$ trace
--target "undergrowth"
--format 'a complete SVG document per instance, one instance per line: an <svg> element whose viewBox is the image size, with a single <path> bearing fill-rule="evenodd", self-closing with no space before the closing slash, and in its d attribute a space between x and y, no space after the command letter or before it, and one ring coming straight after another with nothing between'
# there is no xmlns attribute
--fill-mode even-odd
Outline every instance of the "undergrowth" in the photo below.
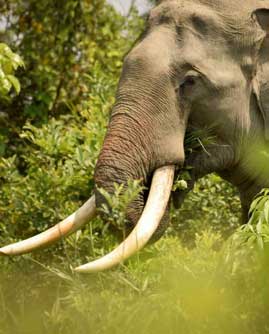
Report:
<svg viewBox="0 0 269 334"><path fill-rule="evenodd" d="M189 250L180 244L177 238L169 237L150 247L130 260L128 264L113 271L84 277L74 275L64 263L52 267L43 265L26 256L18 267L16 263L12 264L13 275L1 272L0 307L0 333L73 333L105 333L110 334L117 333L203 333L207 334L214 333L268 333L268 322L269 290L267 282L268 270L264 265L268 259L261 259L254 250L238 248L222 243L220 236L211 232L206 232L196 237L196 247Z"/></svg>
<svg viewBox="0 0 269 334"><path fill-rule="evenodd" d="M269 333L269 288L268 284L269 262L269 255L266 250L268 241L268 190L264 190L253 203L251 221L243 228L239 228L235 234L226 241L217 233L209 230L196 235L194 248L185 247L176 237L169 236L132 257L127 263L113 270L95 275L82 276L73 273L70 264L82 260L76 258L75 252L62 261L44 264L31 255L12 260L4 258L0 259L2 268L9 268L0 274L1 285L0 290L0 333L6 334L13 333L73 333L119 334L124 333L173 333L208 334L212 333L227 334ZM261 251L261 237L263 241L263 251Z"/></svg>

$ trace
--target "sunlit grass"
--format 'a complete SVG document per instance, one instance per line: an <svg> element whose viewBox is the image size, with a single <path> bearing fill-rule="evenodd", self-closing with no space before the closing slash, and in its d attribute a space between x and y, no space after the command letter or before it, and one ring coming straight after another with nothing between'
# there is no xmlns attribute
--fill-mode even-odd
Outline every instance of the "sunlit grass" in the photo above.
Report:
<svg viewBox="0 0 269 334"><path fill-rule="evenodd" d="M8 265L10 270L1 272L0 305L0 333L105 333L110 334L117 333L221 333L269 333L268 310L269 305L268 268L265 259L260 257L253 247L242 248L235 240L223 242L220 236L210 231L196 237L196 245L192 250L182 246L177 238L169 237L148 248L130 260L127 265L105 273L86 276L74 275L67 264L61 263L51 267L40 264L28 256L23 259L13 261L1 260L2 269Z"/></svg>

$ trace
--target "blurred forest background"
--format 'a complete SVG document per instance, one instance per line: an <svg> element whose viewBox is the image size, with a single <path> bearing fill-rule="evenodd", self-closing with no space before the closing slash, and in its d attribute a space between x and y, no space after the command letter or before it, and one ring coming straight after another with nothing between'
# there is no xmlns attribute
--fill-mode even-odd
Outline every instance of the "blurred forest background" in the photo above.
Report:
<svg viewBox="0 0 269 334"><path fill-rule="evenodd" d="M237 245L243 243L241 234L227 240L239 227L240 205L235 189L214 174L199 181L180 211L171 210L171 224L165 237L117 270L86 279L72 274L70 267L100 256L118 242L109 225L97 218L83 230L47 250L39 251L32 255L10 260L5 258L0 259L1 271L0 280L0 333L146 333L228 333L269 333L268 312L269 296L267 274L263 270L266 258L258 262L252 244L243 250ZM0 0L0 244L2 245L31 236L46 229L76 210L92 193L94 168L103 140L124 56L133 45L143 29L145 17L139 16L134 0L124 17L104 0Z"/></svg>

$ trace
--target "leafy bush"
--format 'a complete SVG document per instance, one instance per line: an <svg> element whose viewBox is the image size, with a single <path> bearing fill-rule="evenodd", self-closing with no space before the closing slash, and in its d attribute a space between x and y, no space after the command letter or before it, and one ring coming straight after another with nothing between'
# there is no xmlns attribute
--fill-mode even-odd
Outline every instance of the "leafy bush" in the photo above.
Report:
<svg viewBox="0 0 269 334"><path fill-rule="evenodd" d="M14 92L19 95L21 89L19 80L14 75L15 71L20 67L25 66L20 56L12 52L10 48L4 43L0 43L0 103L4 104L8 104L14 96ZM0 114L0 158L4 154L6 147L7 140L6 136L7 130L1 127L1 124L7 122L6 118L6 114L1 111Z"/></svg>
<svg viewBox="0 0 269 334"><path fill-rule="evenodd" d="M13 53L9 47L5 44L4 43L0 43L0 99L4 100L8 100L7 96L11 89L13 87L16 93L19 94L20 92L20 84L18 80L14 75L14 72L20 67L24 66L24 64L22 60L17 54Z"/></svg>
<svg viewBox="0 0 269 334"><path fill-rule="evenodd" d="M25 149L24 143L21 139L20 134L27 121L37 126L47 123L51 117L57 118L70 113L70 108L75 109L78 114L89 112L89 108L98 107L101 132L108 119L102 114L103 104L112 103L112 99L122 63L122 57L128 50L139 33L142 27L143 20L137 16L137 12L133 10L129 18L124 18L103 0L73 0L59 1L47 0L39 2L19 0L3 0L0 4L0 21L4 23L1 25L0 36L15 52L21 55L24 60L26 70L17 72L17 76L23 88L19 97L14 97L9 104L0 102L1 111L5 118L4 123L0 122L0 131L7 146L1 156L8 157L16 154L20 171L24 171L24 162L21 155ZM103 92L109 90L109 101Z"/></svg>
<svg viewBox="0 0 269 334"><path fill-rule="evenodd" d="M247 243L249 245L256 245L262 251L268 251L269 235L269 189L263 189L256 197L252 203L249 214L250 214L250 218L248 224L242 226L240 231L237 235L241 237L241 242L243 245Z"/></svg>
<svg viewBox="0 0 269 334"><path fill-rule="evenodd" d="M180 210L173 210L171 213L171 228L169 232L176 234L185 242L191 246L195 240L195 235L202 232L201 231L210 229L216 232L220 232L224 238L229 237L235 230L239 226L240 222L241 206L239 197L236 189L216 175L212 174L199 180L196 184L192 192L188 194Z"/></svg>
<svg viewBox="0 0 269 334"><path fill-rule="evenodd" d="M64 3L64 8L49 1L38 4L34 1L11 1L10 6L2 7L0 14L6 18L9 39L11 44L19 36L23 36L19 44L13 46L23 55L27 70L18 74L23 88L19 99L13 98L12 103L3 107L3 112L6 120L0 127L4 144L0 161L0 243L6 243L12 240L24 238L41 231L54 224L76 208L91 194L93 186L93 172L97 157L100 150L114 97L123 55L130 47L142 27L142 21L134 10L129 18L125 18L116 13L105 1L79 1L70 0ZM97 231L102 230L102 225L97 222ZM63 19L59 22L60 13L64 13Z"/></svg>

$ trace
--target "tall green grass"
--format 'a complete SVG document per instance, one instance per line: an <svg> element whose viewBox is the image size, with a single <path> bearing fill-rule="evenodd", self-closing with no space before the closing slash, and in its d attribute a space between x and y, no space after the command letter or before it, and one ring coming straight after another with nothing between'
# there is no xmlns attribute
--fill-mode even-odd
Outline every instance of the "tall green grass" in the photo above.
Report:
<svg viewBox="0 0 269 334"><path fill-rule="evenodd" d="M96 275L82 276L73 274L68 263L59 263L52 266L44 265L28 256L18 260L1 259L1 271L0 304L0 334L19 333L55 333L59 334L88 333L108 334L135 333L173 333L208 334L213 333L224 334L253 333L262 334L269 333L268 321L269 305L268 265L269 257L259 252L253 243L242 245L242 233L241 229L229 240L224 242L219 234L208 231L196 236L195 248L189 249L185 247L174 237L167 237L135 256L126 264L117 269ZM78 262L75 257L70 261Z"/></svg>

